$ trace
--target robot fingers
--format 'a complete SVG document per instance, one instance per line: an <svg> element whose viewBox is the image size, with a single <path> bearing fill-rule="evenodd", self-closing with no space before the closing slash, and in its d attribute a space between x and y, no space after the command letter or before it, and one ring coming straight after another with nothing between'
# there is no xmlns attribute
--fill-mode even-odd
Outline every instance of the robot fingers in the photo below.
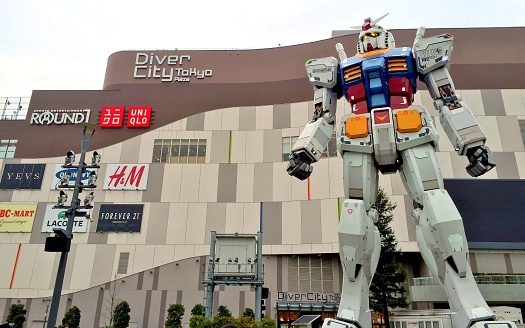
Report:
<svg viewBox="0 0 525 328"><path fill-rule="evenodd" d="M496 166L494 159L494 156L490 150L487 146L477 146L467 150L467 156L469 160L470 164L466 168L467 172L473 177L477 177L482 175L489 171Z"/></svg>
<svg viewBox="0 0 525 328"><path fill-rule="evenodd" d="M307 159L303 154L292 153L289 157L289 162L286 170L287 170L288 174L297 178L301 180L307 179L313 171L313 167Z"/></svg>

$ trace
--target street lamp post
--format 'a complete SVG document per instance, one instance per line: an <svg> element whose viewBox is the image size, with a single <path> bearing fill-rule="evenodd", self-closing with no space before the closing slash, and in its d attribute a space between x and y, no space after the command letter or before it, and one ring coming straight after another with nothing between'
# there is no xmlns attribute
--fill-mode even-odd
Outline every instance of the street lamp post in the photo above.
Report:
<svg viewBox="0 0 525 328"><path fill-rule="evenodd" d="M53 208L62 208L67 209L66 213L68 218L66 229L52 229L56 236L46 238L45 252L61 252L53 294L49 313L48 328L55 328L62 289L69 250L73 235L72 233L75 217L79 215L78 209L92 208L91 201L93 198L93 193L88 194L84 200L83 206L78 198L83 189L91 189L95 188L96 172L86 186L81 182L84 171L89 168L98 169L99 165L100 157L98 153L94 151L92 162L89 166L85 162L85 156L90 142L94 134L100 127L94 124L88 123L81 123L76 126L83 130L83 136L81 144L81 153L78 166L71 163L74 161L74 152L68 151L63 168L77 168L77 174L75 180L74 186L69 185L70 176L63 177L57 186L57 188L69 189L73 187L73 194L70 206L63 205L67 199L67 194L61 189L57 204Z"/></svg>

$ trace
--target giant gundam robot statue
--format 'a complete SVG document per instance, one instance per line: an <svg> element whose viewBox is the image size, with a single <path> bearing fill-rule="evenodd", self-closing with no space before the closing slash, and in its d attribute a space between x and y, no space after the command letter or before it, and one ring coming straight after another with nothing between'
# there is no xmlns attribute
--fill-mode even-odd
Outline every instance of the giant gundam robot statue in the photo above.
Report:
<svg viewBox="0 0 525 328"><path fill-rule="evenodd" d="M338 149L343 159L343 179L345 196L338 229L340 258L344 273L341 301L336 319L325 319L323 328L346 327L370 328L372 324L369 306L369 287L376 269L380 253L380 236L375 224L379 215L372 207L376 199L378 187L378 171L384 174L394 173L399 170L406 189L415 203L412 218L416 225L417 242L421 253L432 274L444 288L450 304L453 328L482 327L489 328L493 326L515 327L515 323L498 321L478 290L469 263L468 248L461 216L446 190L436 156L438 137L433 120L425 107L413 104L417 78L426 83L444 130L458 154L468 157L467 173L476 178L494 167L493 155L485 144L486 137L471 111L456 92L449 70L453 39L450 33L424 38L424 27L418 29L413 47L396 48L393 35L377 24L385 15L375 20L365 19L360 31L356 56L348 58L341 43L335 45L340 62L333 57L307 60L305 67L314 91L314 115L300 135L291 152L287 172L301 180L307 179L313 170L312 164L319 160L332 134L336 131ZM343 95L352 107L352 113L343 116L336 126L336 101Z"/></svg>

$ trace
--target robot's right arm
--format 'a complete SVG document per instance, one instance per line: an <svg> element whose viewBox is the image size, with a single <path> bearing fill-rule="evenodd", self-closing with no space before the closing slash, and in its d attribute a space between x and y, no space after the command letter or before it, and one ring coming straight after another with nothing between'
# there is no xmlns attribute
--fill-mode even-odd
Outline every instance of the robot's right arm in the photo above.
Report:
<svg viewBox="0 0 525 328"><path fill-rule="evenodd" d="M319 160L334 130L335 124L335 115L338 96L336 89L338 82L339 66L337 60L333 57L308 60L305 65L310 82L314 87L314 114L311 120L305 127L299 136L297 141L291 150L287 170L288 174L296 177L301 180L307 179L313 170L311 164Z"/></svg>

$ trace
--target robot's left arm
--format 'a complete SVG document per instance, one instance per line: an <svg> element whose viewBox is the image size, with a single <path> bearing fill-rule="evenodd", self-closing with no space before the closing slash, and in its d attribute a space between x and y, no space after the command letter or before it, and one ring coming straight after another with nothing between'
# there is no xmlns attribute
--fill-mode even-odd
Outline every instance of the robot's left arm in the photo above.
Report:
<svg viewBox="0 0 525 328"><path fill-rule="evenodd" d="M440 112L440 121L443 128L458 154L467 156L470 163L465 170L472 176L479 176L487 172L495 166L493 155L489 148L485 146L486 136L469 108L456 93L453 82L449 73L450 59L453 41L452 35L446 34L424 38L424 28L420 27L417 33L413 48L413 52L420 78L426 85L434 101L434 107Z"/></svg>

